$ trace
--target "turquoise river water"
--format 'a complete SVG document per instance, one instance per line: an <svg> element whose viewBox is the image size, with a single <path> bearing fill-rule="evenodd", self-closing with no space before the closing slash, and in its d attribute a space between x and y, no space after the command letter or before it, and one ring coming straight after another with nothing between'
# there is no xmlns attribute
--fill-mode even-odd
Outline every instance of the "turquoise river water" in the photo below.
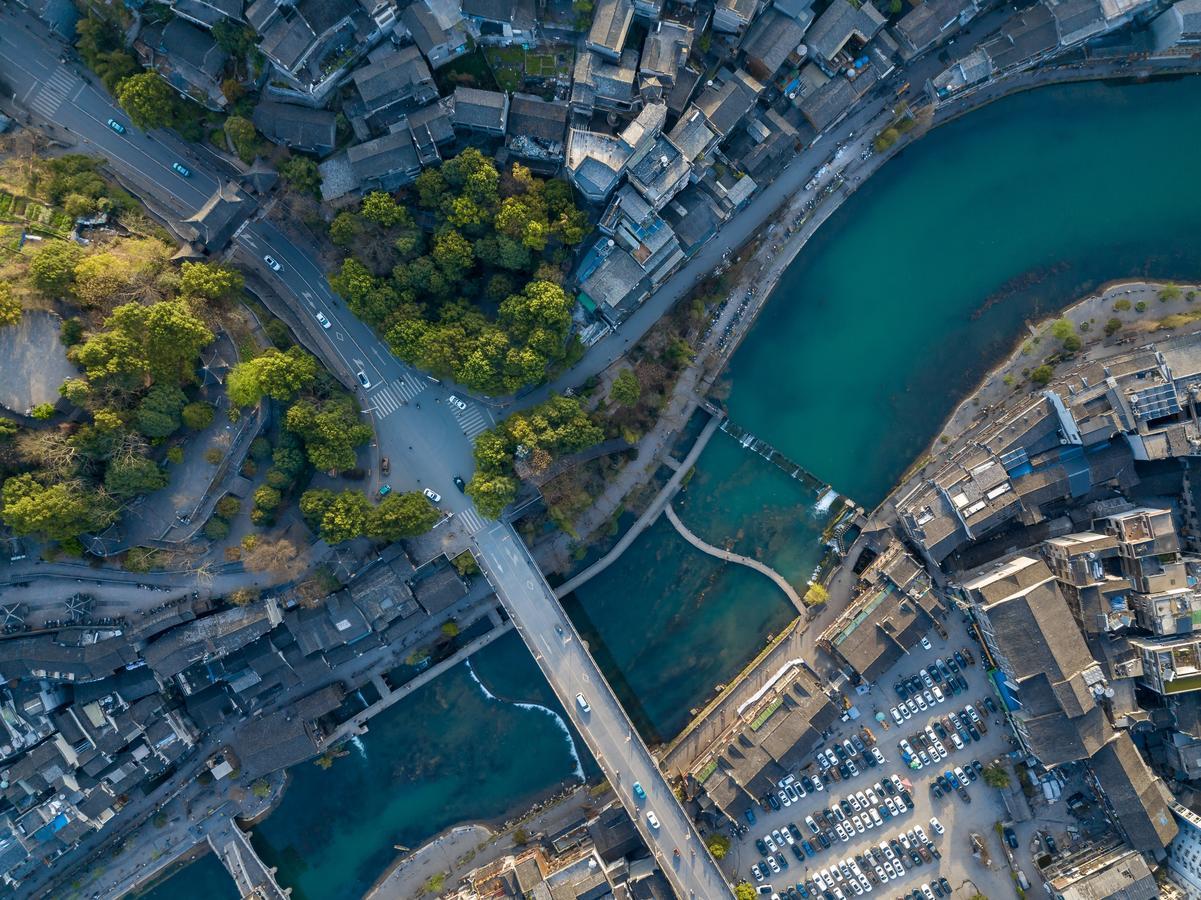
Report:
<svg viewBox="0 0 1201 900"><path fill-rule="evenodd" d="M1050 313L1103 281L1136 275L1189 279L1201 278L1201 77L1139 85L1090 84L1040 90L1006 99L938 130L888 164L832 217L789 270L729 368L731 417L865 506L877 504L957 402L1017 339L1027 319ZM395 856L393 845L413 846L456 821L499 817L575 778L580 764L559 722L544 710L509 701L559 708L520 640L511 634L475 656L474 672L496 701L463 665L372 721L371 731L327 772L308 764L296 768L282 806L255 830L254 842L299 900L336 900L360 896ZM665 740L793 614L785 598L764 579L737 566L722 567L686 544L661 520L635 543L618 563L570 598L567 606L647 739ZM819 557L820 519L800 486L718 433L699 460L696 475L676 504L683 519L705 539L757 556L802 583ZM174 898L212 897L210 859L173 876L159 890Z"/></svg>

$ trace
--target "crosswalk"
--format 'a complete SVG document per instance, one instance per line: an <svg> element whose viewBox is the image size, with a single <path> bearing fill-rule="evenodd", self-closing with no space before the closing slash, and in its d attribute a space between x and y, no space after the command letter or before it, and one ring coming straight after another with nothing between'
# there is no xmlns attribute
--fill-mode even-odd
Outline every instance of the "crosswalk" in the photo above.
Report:
<svg viewBox="0 0 1201 900"><path fill-rule="evenodd" d="M423 380L399 378L389 384L382 384L376 389L369 393L369 397L379 418L385 418L406 403L411 401L422 393L429 384Z"/></svg>
<svg viewBox="0 0 1201 900"><path fill-rule="evenodd" d="M66 69L59 68L54 73L40 88L29 103L29 107L44 118L52 119L70 94L81 84L80 79Z"/></svg>
<svg viewBox="0 0 1201 900"><path fill-rule="evenodd" d="M473 508L469 508L457 514L460 524L468 535L473 535L480 531L485 527L486 523L477 511Z"/></svg>
<svg viewBox="0 0 1201 900"><path fill-rule="evenodd" d="M491 423L479 407L469 404L466 410L453 409L455 417L460 427L468 439L473 441L480 434L489 428Z"/></svg>

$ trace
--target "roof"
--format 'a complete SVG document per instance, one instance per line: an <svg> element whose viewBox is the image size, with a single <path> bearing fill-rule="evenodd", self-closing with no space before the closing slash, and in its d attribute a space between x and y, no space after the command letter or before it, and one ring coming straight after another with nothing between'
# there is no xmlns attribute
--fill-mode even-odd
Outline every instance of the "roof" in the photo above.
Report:
<svg viewBox="0 0 1201 900"><path fill-rule="evenodd" d="M563 101L548 101L536 96L522 93L513 93L510 100L508 126L510 137L522 136L550 144L563 144L565 140L568 112L568 104Z"/></svg>
<svg viewBox="0 0 1201 900"><path fill-rule="evenodd" d="M841 118L850 108L877 80L875 70L868 68L853 80L849 79L842 75L832 78L800 99L798 107L814 128L820 132Z"/></svg>
<svg viewBox="0 0 1201 900"><path fill-rule="evenodd" d="M565 165L574 183L591 199L607 196L615 186L631 154L631 147L619 137L571 128L568 135Z"/></svg>
<svg viewBox="0 0 1201 900"><path fill-rule="evenodd" d="M266 603L252 606L231 608L175 628L147 645L143 651L143 656L151 669L161 678L170 678L182 672L194 663L223 657L267 633L273 626Z"/></svg>
<svg viewBox="0 0 1201 900"><path fill-rule="evenodd" d="M848 0L835 0L817 19L806 36L806 43L812 53L827 61L832 59L853 36L864 42L869 40L885 25L885 19L871 3L853 4Z"/></svg>
<svg viewBox="0 0 1201 900"><path fill-rule="evenodd" d="M118 636L101 638L91 635L68 638L64 635L40 635L35 637L11 638L0 641L0 680L24 679L46 677L53 680L88 681L105 677L136 661L137 655L127 638ZM85 643L85 637L93 638Z"/></svg>
<svg viewBox="0 0 1201 900"><path fill-rule="evenodd" d="M1157 900L1160 894L1158 885L1142 854L1124 845L1095 857L1081 860L1076 854L1044 872L1052 894L1066 900ZM1058 872L1066 867L1062 875Z"/></svg>
<svg viewBox="0 0 1201 900"><path fill-rule="evenodd" d="M1113 808L1121 828L1135 850L1159 856L1178 831L1178 826L1169 809L1170 795L1160 779L1152 773L1127 733L1119 733L1092 757L1091 766Z"/></svg>
<svg viewBox="0 0 1201 900"><path fill-rule="evenodd" d="M662 209L663 218L671 225L684 252L689 255L693 253L716 233L718 227L723 220L720 211L709 196L697 186L688 185Z"/></svg>
<svg viewBox="0 0 1201 900"><path fill-rule="evenodd" d="M501 132L505 131L508 109L508 98L505 93L482 90L468 87L459 86L454 89L452 121L455 126Z"/></svg>
<svg viewBox="0 0 1201 900"><path fill-rule="evenodd" d="M741 68L728 76L720 86L711 85L706 88L695 101L695 105L702 110L713 126L724 138L728 135L754 105L764 86Z"/></svg>
<svg viewBox="0 0 1201 900"><path fill-rule="evenodd" d="M259 45L261 51L287 71L292 71L300 64L308 50L316 41L316 34L304 18L297 15L276 20L265 31Z"/></svg>
<svg viewBox="0 0 1201 900"><path fill-rule="evenodd" d="M930 46L943 35L953 30L957 24L960 13L974 7L972 0L926 0L902 17L893 28L914 52L919 52Z"/></svg>
<svg viewBox="0 0 1201 900"><path fill-rule="evenodd" d="M691 165L681 152L666 137L660 137L646 154L628 169L628 179L654 207L658 208L682 187L682 181L687 179Z"/></svg>
<svg viewBox="0 0 1201 900"><path fill-rule="evenodd" d="M427 57L449 39L449 35L441 26L428 6L420 0L409 5L401 14L400 19L411 34L415 43Z"/></svg>
<svg viewBox="0 0 1201 900"><path fill-rule="evenodd" d="M634 8L632 0L599 0L596 5L592 22L587 37L587 46L603 49L609 54L616 55L622 51L633 18Z"/></svg>
<svg viewBox="0 0 1201 900"><path fill-rule="evenodd" d="M980 49L986 54L997 69L1003 69L1024 63L1045 52L1058 46L1059 38L1055 20L1049 8L1040 2L1015 15L1003 25L999 35L981 44Z"/></svg>
<svg viewBox="0 0 1201 900"><path fill-rule="evenodd" d="M332 150L336 143L336 115L332 111L264 100L255 109L253 115L254 126L268 139L288 146L320 153Z"/></svg>
<svg viewBox="0 0 1201 900"><path fill-rule="evenodd" d="M462 0L461 9L463 15L498 22L512 22L516 5L512 0Z"/></svg>
<svg viewBox="0 0 1201 900"><path fill-rule="evenodd" d="M808 12L808 18L797 20L774 9L770 9L757 19L747 32L741 47L749 58L759 64L769 76L777 71L792 54L800 47L807 27L812 20L812 14Z"/></svg>
<svg viewBox="0 0 1201 900"><path fill-rule="evenodd" d="M361 186L377 181L382 183L393 176L415 177L420 169L420 163L411 134L405 129L348 148L347 158L355 177ZM405 178L397 181L396 186L405 183Z"/></svg>
<svg viewBox="0 0 1201 900"><path fill-rule="evenodd" d="M313 724L318 718L334 710L341 704L344 694L341 684L333 684L319 690L278 711L247 722L238 727L231 742L244 771L256 774L265 774L304 761L318 752L317 731Z"/></svg>
<svg viewBox="0 0 1201 900"><path fill-rule="evenodd" d="M630 254L622 247L614 247L609 254L580 285L581 291L589 296L595 303L615 308L638 288L644 277L642 269Z"/></svg>
<svg viewBox="0 0 1201 900"><path fill-rule="evenodd" d="M451 566L443 566L424 576L420 576L411 584L415 598L425 611L432 615L444 611L468 593L462 579Z"/></svg>
<svg viewBox="0 0 1201 900"><path fill-rule="evenodd" d="M431 72L417 47L410 45L383 55L372 62L354 70L351 76L360 97L369 110L379 108L399 100L412 98L420 92L423 96L418 103L437 95ZM433 96L424 97L426 93Z"/></svg>
<svg viewBox="0 0 1201 900"><path fill-rule="evenodd" d="M673 77L678 70L686 63L692 44L693 30L689 27L673 21L660 21L654 29L648 33L644 44L639 64L640 72Z"/></svg>
<svg viewBox="0 0 1201 900"><path fill-rule="evenodd" d="M220 75L228 55L216 42L209 32L181 18L173 17L165 26L149 26L142 31L139 39L155 50L167 54L170 62L182 62L212 78Z"/></svg>
<svg viewBox="0 0 1201 900"><path fill-rule="evenodd" d="M686 160L694 161L711 147L718 137L701 111L693 106L686 116L681 117L668 135L673 145L678 148Z"/></svg>
<svg viewBox="0 0 1201 900"><path fill-rule="evenodd" d="M203 244L210 250L221 250L229 243L236 229L257 207L257 202L231 182L227 181L219 185L216 191L194 215L184 220L185 224L191 227L197 241Z"/></svg>
<svg viewBox="0 0 1201 900"><path fill-rule="evenodd" d="M1060 42L1064 46L1076 43L1103 32L1107 27L1105 17L1098 0L1050 0L1049 5L1057 26Z"/></svg>

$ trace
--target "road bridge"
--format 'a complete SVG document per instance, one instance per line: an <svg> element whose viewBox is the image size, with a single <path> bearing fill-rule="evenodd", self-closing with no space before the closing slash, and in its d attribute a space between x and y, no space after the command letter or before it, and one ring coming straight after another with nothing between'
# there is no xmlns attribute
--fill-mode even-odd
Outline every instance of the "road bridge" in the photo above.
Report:
<svg viewBox="0 0 1201 900"><path fill-rule="evenodd" d="M253 849L247 834L237 827L232 817L227 816L219 823L215 823L210 827L206 838L210 846L234 879L241 897L259 900L289 900L291 889L281 887L275 879L275 869L266 865Z"/></svg>

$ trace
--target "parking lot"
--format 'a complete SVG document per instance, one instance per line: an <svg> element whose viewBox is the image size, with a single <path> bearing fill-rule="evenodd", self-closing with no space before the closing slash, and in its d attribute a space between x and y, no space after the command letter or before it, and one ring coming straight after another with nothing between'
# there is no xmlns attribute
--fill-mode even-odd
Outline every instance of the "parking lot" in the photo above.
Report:
<svg viewBox="0 0 1201 900"><path fill-rule="evenodd" d="M1010 733L984 701L996 702L980 663L977 648L959 622L946 622L948 640L931 631L926 637L930 650L918 645L868 692L853 699L862 714L858 720L840 724L814 751L783 791L798 797L777 810L761 801L754 809L756 822L735 842L725 862L734 875L781 897L849 898L861 895L926 898L922 885L929 886L929 897L1012 896L1014 889L994 826L1006 815L998 792L984 783L972 761L983 767L1012 748ZM990 868L972 857L969 834L980 834L993 861ZM913 706L902 711L895 682L918 678L920 701L908 685L904 689ZM931 785L950 770L966 799L954 785L937 798ZM752 866L761 866L762 881L755 878ZM891 711L895 707L902 723L898 726ZM960 692L947 685L950 674ZM972 703L975 719L964 711ZM930 822L935 817L943 834ZM921 679L924 668L930 685ZM848 865L834 874L844 860Z"/></svg>

